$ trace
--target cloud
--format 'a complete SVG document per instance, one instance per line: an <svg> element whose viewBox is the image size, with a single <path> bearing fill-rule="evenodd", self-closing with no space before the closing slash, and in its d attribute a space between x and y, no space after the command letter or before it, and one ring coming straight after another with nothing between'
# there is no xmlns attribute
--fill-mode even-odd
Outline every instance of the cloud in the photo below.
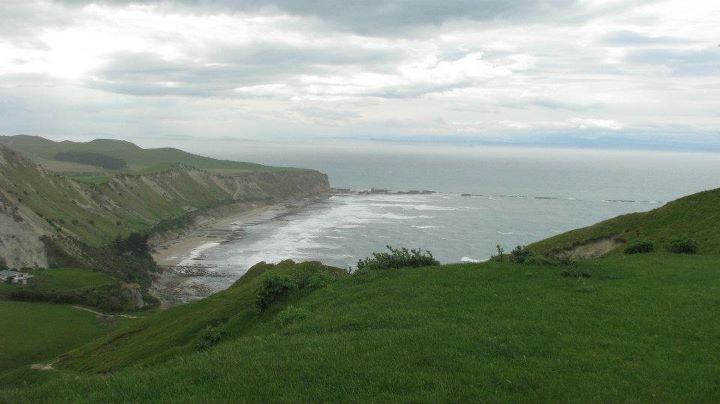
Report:
<svg viewBox="0 0 720 404"><path fill-rule="evenodd" d="M118 137L132 133L177 140L184 137L303 138L307 136L327 137L462 136L507 139L540 132L545 141L562 132L566 139L600 132L619 137L638 128L665 129L681 125L685 135L698 137L716 127L720 28L712 16L720 14L720 3L708 2L689 8L682 0L449 0L444 2L425 0L310 0L302 2L287 0L165 0L161 1L5 0L0 17L0 131L48 134L102 133Z"/></svg>
<svg viewBox="0 0 720 404"><path fill-rule="evenodd" d="M692 41L681 38L666 36L656 36L646 35L638 32L622 30L624 31L618 31L605 35L601 40L601 44L609 46L640 46L657 45L680 44L687 44Z"/></svg>
<svg viewBox="0 0 720 404"><path fill-rule="evenodd" d="M441 2L434 0L307 0L303 1L289 0L180 0L173 1L161 0L138 1L131 0L65 0L60 3L75 6L84 6L89 4L122 5L153 5L171 10L181 10L186 12L227 13L239 12L246 13L282 13L312 18L341 30L345 30L363 35L405 35L425 27L439 26L448 21L456 20L477 21L522 21L526 22L551 17L567 16L572 11L579 13L584 2L579 0L446 0Z"/></svg>
<svg viewBox="0 0 720 404"><path fill-rule="evenodd" d="M717 76L720 75L720 48L715 46L702 49L679 49L657 48L635 50L628 52L626 60L631 63L661 66L667 68L672 74L677 75Z"/></svg>

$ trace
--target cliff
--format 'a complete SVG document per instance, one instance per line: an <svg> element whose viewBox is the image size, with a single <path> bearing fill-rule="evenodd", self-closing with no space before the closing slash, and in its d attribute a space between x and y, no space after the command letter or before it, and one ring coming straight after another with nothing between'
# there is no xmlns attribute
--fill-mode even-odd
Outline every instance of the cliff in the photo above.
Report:
<svg viewBox="0 0 720 404"><path fill-rule="evenodd" d="M0 253L9 267L43 267L48 265L46 250L40 239L43 235L56 240L75 240L92 247L103 247L119 237L124 237L133 232L146 232L162 221L175 219L194 211L237 202L270 202L321 195L330 191L327 176L316 171L292 169L278 169L230 171L219 173L177 164L161 171L144 174L130 172L111 175L99 182L79 181L47 170L16 151L0 145ZM70 243L62 243L65 250L73 250Z"/></svg>

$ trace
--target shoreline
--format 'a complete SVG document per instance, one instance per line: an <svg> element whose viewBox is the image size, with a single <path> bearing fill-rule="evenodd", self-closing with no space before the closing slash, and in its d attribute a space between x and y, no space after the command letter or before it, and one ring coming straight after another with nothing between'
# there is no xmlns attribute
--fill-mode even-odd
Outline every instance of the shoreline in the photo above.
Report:
<svg viewBox="0 0 720 404"><path fill-rule="evenodd" d="M152 256L158 266L163 267L172 267L182 265L185 261L195 258L203 251L216 245L233 239L232 234L241 230L241 226L246 226L262 219L262 214L275 210L280 210L285 206L282 204L269 204L251 208L222 217L203 218L199 224L178 234L173 238L159 242L153 246Z"/></svg>
<svg viewBox="0 0 720 404"><path fill-rule="evenodd" d="M208 296L208 291L200 289L192 280L204 275L208 268L199 265L203 252L219 245L236 240L242 239L245 228L254 224L270 220L305 208L328 197L326 195L298 200L291 200L266 204L258 203L241 203L218 208L198 216L194 225L187 228L169 232L156 236L150 241L152 257L161 271L156 277L151 286L151 293L161 301L161 306L165 308L201 299Z"/></svg>

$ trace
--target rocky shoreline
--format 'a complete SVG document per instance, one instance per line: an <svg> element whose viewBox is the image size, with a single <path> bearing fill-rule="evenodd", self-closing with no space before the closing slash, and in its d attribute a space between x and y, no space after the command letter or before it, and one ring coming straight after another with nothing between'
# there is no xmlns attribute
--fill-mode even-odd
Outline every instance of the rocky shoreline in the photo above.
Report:
<svg viewBox="0 0 720 404"><path fill-rule="evenodd" d="M218 272L214 267L205 265L202 260L203 251L218 245L242 239L247 226L274 219L299 210L328 197L328 194L323 196L286 201L286 202L266 204L235 204L210 211L197 218L191 227L154 236L149 242L154 260L161 272L155 277L151 290L151 294L159 298L163 307L181 304L207 297L213 291L196 281L202 277L225 277L229 274Z"/></svg>

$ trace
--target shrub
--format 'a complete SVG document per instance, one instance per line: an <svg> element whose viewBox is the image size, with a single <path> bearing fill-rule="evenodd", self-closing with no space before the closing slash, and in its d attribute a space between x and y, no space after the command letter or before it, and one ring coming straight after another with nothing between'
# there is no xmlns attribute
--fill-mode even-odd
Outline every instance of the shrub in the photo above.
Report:
<svg viewBox="0 0 720 404"><path fill-rule="evenodd" d="M195 343L195 348L198 350L203 351L208 349L218 343L228 335L228 333L226 330L216 327L208 327L202 332L198 338Z"/></svg>
<svg viewBox="0 0 720 404"><path fill-rule="evenodd" d="M279 313L278 314L275 321L282 327L284 327L296 321L305 319L309 317L313 313L303 308L290 305Z"/></svg>
<svg viewBox="0 0 720 404"><path fill-rule="evenodd" d="M286 276L270 275L263 279L262 283L257 292L256 299L256 306L261 312L267 309L272 303L289 294L293 290L297 288L297 286L294 279Z"/></svg>
<svg viewBox="0 0 720 404"><path fill-rule="evenodd" d="M298 289L317 289L325 286L334 280L335 278L322 264L312 265L302 264L297 266L297 268L293 274L293 278Z"/></svg>
<svg viewBox="0 0 720 404"><path fill-rule="evenodd" d="M128 252L141 255L146 254L149 250L147 243L148 235L141 234L137 232L131 232L126 239L117 238L113 243L113 245L117 251L121 253Z"/></svg>
<svg viewBox="0 0 720 404"><path fill-rule="evenodd" d="M647 240L639 240L629 244L624 250L624 254L628 254L649 253L654 251L655 247L654 242Z"/></svg>
<svg viewBox="0 0 720 404"><path fill-rule="evenodd" d="M387 244L389 252L373 253L371 257L366 258L359 261L357 267L358 271L365 270L376 270L389 269L408 268L406 267L414 268L426 266L434 266L439 265L439 261L435 260L431 252L427 250L423 251L414 249L410 250L406 248L396 249Z"/></svg>
<svg viewBox="0 0 720 404"><path fill-rule="evenodd" d="M522 264L528 262L531 257L533 257L533 252L529 249L527 247L518 245L516 248L511 251L510 258L510 262Z"/></svg>
<svg viewBox="0 0 720 404"><path fill-rule="evenodd" d="M4 258L5 257L0 256L0 270L3 270L8 269L6 262Z"/></svg>
<svg viewBox="0 0 720 404"><path fill-rule="evenodd" d="M670 246L670 251L674 253L683 254L696 254L699 248L698 244L694 239L685 237L687 238L682 238L671 241Z"/></svg>

